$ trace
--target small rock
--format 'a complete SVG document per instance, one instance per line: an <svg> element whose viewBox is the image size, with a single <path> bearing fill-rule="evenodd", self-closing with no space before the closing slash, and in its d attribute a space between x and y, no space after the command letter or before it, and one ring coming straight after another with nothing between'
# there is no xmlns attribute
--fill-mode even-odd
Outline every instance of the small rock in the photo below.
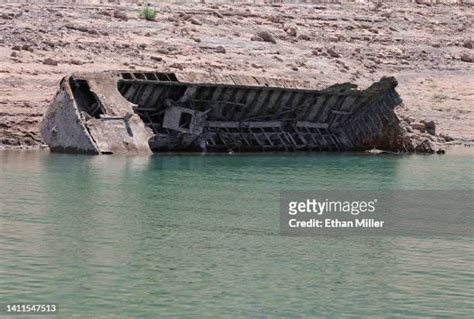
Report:
<svg viewBox="0 0 474 319"><path fill-rule="evenodd" d="M51 41L45 40L46 41L42 41L42 43L52 48L56 47L55 46L55 43Z"/></svg>
<svg viewBox="0 0 474 319"><path fill-rule="evenodd" d="M302 34L297 37L301 40L303 40L307 41L311 40L311 37L305 34Z"/></svg>
<svg viewBox="0 0 474 319"><path fill-rule="evenodd" d="M15 51L13 51L10 55L10 57L18 57L18 53Z"/></svg>
<svg viewBox="0 0 474 319"><path fill-rule="evenodd" d="M4 14L0 15L0 18L7 19L5 20L10 20L14 18L14 14L12 13L2 13Z"/></svg>
<svg viewBox="0 0 474 319"><path fill-rule="evenodd" d="M190 17L188 20L189 22L195 25L202 25L202 23L200 21L193 17Z"/></svg>
<svg viewBox="0 0 474 319"><path fill-rule="evenodd" d="M295 37L297 36L297 30L295 26L292 26L288 27L286 31L288 35Z"/></svg>
<svg viewBox="0 0 474 319"><path fill-rule="evenodd" d="M463 45L464 47L469 49L473 49L474 45L474 41L470 40L466 41Z"/></svg>
<svg viewBox="0 0 474 319"><path fill-rule="evenodd" d="M43 60L43 64L52 66L56 66L58 65L58 61L54 60L50 58L45 58L47 59Z"/></svg>
<svg viewBox="0 0 474 319"><path fill-rule="evenodd" d="M127 21L128 21L128 17L126 13L125 12L118 9L115 9L113 13L113 17L114 17L120 20Z"/></svg>
<svg viewBox="0 0 474 319"><path fill-rule="evenodd" d="M460 57L461 61L470 63L474 63L474 55L472 54L464 54Z"/></svg>
<svg viewBox="0 0 474 319"><path fill-rule="evenodd" d="M323 49L321 48L314 48L312 51L313 56L314 55L318 55L321 54Z"/></svg>
<svg viewBox="0 0 474 319"><path fill-rule="evenodd" d="M156 56L150 56L150 60L151 59L155 61L160 62L163 60L162 57Z"/></svg>
<svg viewBox="0 0 474 319"><path fill-rule="evenodd" d="M216 11L212 11L212 14L217 17L220 18L224 18L224 16L220 13Z"/></svg>
<svg viewBox="0 0 474 319"><path fill-rule="evenodd" d="M336 52L335 49L331 48L330 47L327 51L327 52L329 55L330 56L334 58L338 58L340 57L339 53Z"/></svg>
<svg viewBox="0 0 474 319"><path fill-rule="evenodd" d="M73 30L84 32L88 32L88 28L84 26L71 24L65 24L64 27L68 29Z"/></svg>
<svg viewBox="0 0 474 319"><path fill-rule="evenodd" d="M434 148L431 142L427 139L425 139L425 140L416 146L415 149L416 152L427 153L435 153Z"/></svg>
<svg viewBox="0 0 474 319"><path fill-rule="evenodd" d="M185 69L183 68L185 67L181 64L179 63L175 63L169 66L172 68L175 68L181 70Z"/></svg>
<svg viewBox="0 0 474 319"><path fill-rule="evenodd" d="M412 128L418 130L422 132L424 132L426 128L425 124L420 122L414 122L410 124Z"/></svg>
<svg viewBox="0 0 474 319"><path fill-rule="evenodd" d="M82 61L74 59L72 59L68 62L71 64L76 65L80 65L84 64Z"/></svg>
<svg viewBox="0 0 474 319"><path fill-rule="evenodd" d="M266 18L270 21L274 23L280 23L280 18L276 16L272 15L270 15Z"/></svg>
<svg viewBox="0 0 474 319"><path fill-rule="evenodd" d="M274 59L280 62L281 62L285 61L280 57L276 55L272 57L274 58Z"/></svg>
<svg viewBox="0 0 474 319"><path fill-rule="evenodd" d="M262 42L264 42L264 39L258 36L253 36L252 38L251 36L251 41Z"/></svg>
<svg viewBox="0 0 474 319"><path fill-rule="evenodd" d="M201 39L198 37L192 36L191 39L196 42L199 43L201 42Z"/></svg>
<svg viewBox="0 0 474 319"><path fill-rule="evenodd" d="M403 116L402 118L409 124L415 121L414 120L414 119L408 116Z"/></svg>
<svg viewBox="0 0 474 319"><path fill-rule="evenodd" d="M444 134L440 134L439 136L445 140L446 142L450 142L455 140L451 137L451 136Z"/></svg>
<svg viewBox="0 0 474 319"><path fill-rule="evenodd" d="M158 53L167 55L171 53L169 49L167 48L161 48L157 49L157 51Z"/></svg>
<svg viewBox="0 0 474 319"><path fill-rule="evenodd" d="M218 53L226 54L224 53L226 53L226 49L222 46L219 46L215 48L215 52Z"/></svg>
<svg viewBox="0 0 474 319"><path fill-rule="evenodd" d="M20 51L21 49L22 48L18 45L16 45L11 48L11 49L16 51Z"/></svg>
<svg viewBox="0 0 474 319"><path fill-rule="evenodd" d="M110 12L106 10L102 10L104 11L100 11L100 14L107 16L113 16L113 13Z"/></svg>
<svg viewBox="0 0 474 319"><path fill-rule="evenodd" d="M424 124L426 132L434 136L436 135L436 125L434 121L421 121L422 124Z"/></svg>
<svg viewBox="0 0 474 319"><path fill-rule="evenodd" d="M276 43L276 41L272 34L270 32L266 31L261 31L256 34L256 38L257 37L261 38L264 42L270 42L274 44Z"/></svg>

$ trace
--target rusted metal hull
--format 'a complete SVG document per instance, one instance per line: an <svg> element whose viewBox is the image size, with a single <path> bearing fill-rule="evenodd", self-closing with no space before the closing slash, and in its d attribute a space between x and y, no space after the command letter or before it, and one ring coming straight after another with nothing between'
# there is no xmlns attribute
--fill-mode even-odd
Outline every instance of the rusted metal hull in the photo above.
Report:
<svg viewBox="0 0 474 319"><path fill-rule="evenodd" d="M404 150L404 143L400 136L399 122L393 109L402 102L395 89L397 83L394 78L384 78L365 90L358 90L351 84L338 84L322 90L313 89L301 82L240 76L215 76L187 73L183 74L147 72L100 72L75 74L65 77L56 96L44 117L41 131L45 141L53 151L82 152L96 154L129 153L149 153L153 151L206 151L210 152L233 151L342 151L365 150L375 147L395 151Z"/></svg>

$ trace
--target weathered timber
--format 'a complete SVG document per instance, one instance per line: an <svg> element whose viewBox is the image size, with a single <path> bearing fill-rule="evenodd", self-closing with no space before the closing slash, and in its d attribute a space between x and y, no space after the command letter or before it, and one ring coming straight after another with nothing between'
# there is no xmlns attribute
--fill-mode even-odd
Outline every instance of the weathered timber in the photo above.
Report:
<svg viewBox="0 0 474 319"><path fill-rule="evenodd" d="M393 109L402 102L395 89L398 84L394 78L383 78L365 90L357 90L355 85L347 83L334 85L322 90L315 89L302 82L286 80L277 80L237 75L208 75L192 73L129 72L109 71L93 73L76 73L63 78L57 94L43 118L41 133L52 151L82 152L96 154L135 153L149 153L159 151L242 151L348 151L378 148L393 151L405 151L398 119Z"/></svg>

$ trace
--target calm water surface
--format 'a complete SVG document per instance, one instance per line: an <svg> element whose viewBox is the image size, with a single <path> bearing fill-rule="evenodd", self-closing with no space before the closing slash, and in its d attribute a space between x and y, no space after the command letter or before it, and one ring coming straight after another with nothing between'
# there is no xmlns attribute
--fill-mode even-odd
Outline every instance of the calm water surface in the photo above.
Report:
<svg viewBox="0 0 474 319"><path fill-rule="evenodd" d="M413 317L474 318L474 258L473 239L467 238L360 237L331 238L317 237L292 238L279 236L279 190L355 189L470 189L474 189L474 156L470 154L449 154L445 156L380 156L315 154L285 155L182 156L160 155L149 157L81 156L53 154L41 151L0 151L0 302L56 302L60 304L59 317L95 318L108 317L298 317L381 317L400 318Z"/></svg>

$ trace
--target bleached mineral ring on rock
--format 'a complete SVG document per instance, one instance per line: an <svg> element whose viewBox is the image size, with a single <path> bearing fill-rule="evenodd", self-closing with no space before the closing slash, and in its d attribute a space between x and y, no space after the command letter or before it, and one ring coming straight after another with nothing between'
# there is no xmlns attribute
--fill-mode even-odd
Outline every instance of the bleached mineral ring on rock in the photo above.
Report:
<svg viewBox="0 0 474 319"><path fill-rule="evenodd" d="M313 89L303 82L236 75L210 75L206 74L117 71L90 73L75 73L62 79L59 90L44 116L41 131L43 138L52 151L98 154L134 153L139 154L163 151L237 152L272 151L360 151L374 148L391 151L414 151L414 146L408 139L394 111L395 107L402 102L396 90L397 82L393 77L383 78L365 90L357 90L355 85L349 83L337 84L321 90Z"/></svg>

